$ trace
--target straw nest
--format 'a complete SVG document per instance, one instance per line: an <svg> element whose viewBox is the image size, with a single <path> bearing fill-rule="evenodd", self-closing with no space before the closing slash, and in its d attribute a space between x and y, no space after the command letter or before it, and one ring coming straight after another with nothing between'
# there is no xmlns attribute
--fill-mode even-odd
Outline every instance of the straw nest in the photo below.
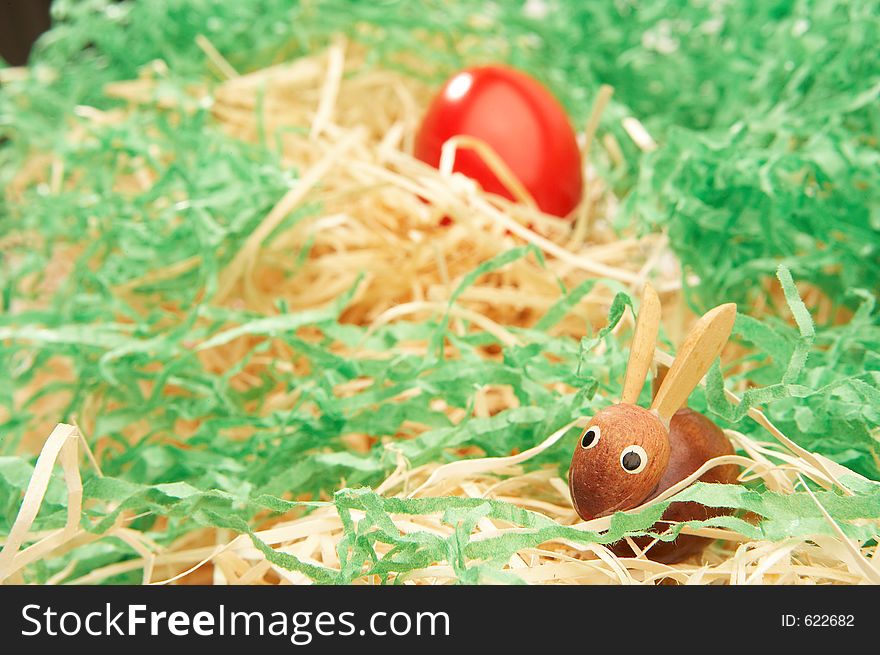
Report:
<svg viewBox="0 0 880 655"><path fill-rule="evenodd" d="M403 74L366 66L362 51L339 40L325 53L241 76L204 40L200 43L223 82L212 88L193 88L188 99L157 96L163 65L150 66L139 79L109 86L106 93L136 103L168 107L209 102L216 121L237 138L252 140L277 133L286 163L300 171L300 180L274 207L221 274L216 302L270 313L282 297L294 311L326 305L365 275L341 320L371 326L445 313L455 285L480 263L518 244L532 243L546 256L546 267L525 258L480 278L449 307L453 330L482 329L508 344L518 339L506 326L531 326L559 297L559 278L569 287L589 278L605 278L552 330L575 337L603 323L616 287L636 292L649 278L662 296L667 333L679 340L691 320L680 298L680 269L663 233L621 239L607 225L616 210L615 196L586 162L586 193L572 223L541 214L498 159L477 142L449 142L439 172L407 155L430 89ZM139 556L92 571L72 582L98 583L124 571L142 571L144 583L189 582L243 584L308 583L309 578L271 563L246 535L201 528L165 549L126 525L132 517L123 518L103 537L83 531L80 466L99 467L86 440L96 418L84 411L74 426L58 425L45 442L16 522L0 554L0 577L14 582L28 563L109 535L127 542ZM684 530L717 539L698 559L671 566L653 562L640 551L622 559L603 546L554 541L516 553L507 564L510 572L531 583L855 583L880 581L879 556L842 535L770 542L752 541L729 529ZM410 468L402 458L396 470L375 490L383 495L413 498L453 495L504 500L584 531L608 528L609 518L583 523L572 509L566 481L552 469L524 470L523 464L562 437L564 429L552 435L537 435L535 448L509 457L472 459ZM762 480L767 489L789 494L808 479L822 487L848 490L840 478L847 470L819 455L805 451L776 429L760 411L751 409L750 416L766 429L762 440L727 431L739 454L715 460L663 496L667 497L688 485L710 466L733 463L741 468L741 481ZM339 567L336 549L343 527L334 507L328 505L301 517L269 520L255 534L274 549L332 569ZM518 203L484 195L471 181L450 172L457 148L475 147L507 182ZM56 462L63 468L68 494L68 520L64 529L43 535L30 530ZM613 137L595 138L597 122L611 91L604 88L580 137L585 160L601 156L612 166L623 156ZM210 369L224 372L239 362L252 344L245 337L201 353ZM454 530L438 515L392 517L402 534L420 531L446 536ZM275 344L238 372L235 383L246 389L269 360L290 359L283 345ZM456 580L451 566L440 560L405 577L404 583L447 583ZM487 417L516 402L508 391L486 388L473 411ZM197 262L191 260L115 289L136 304L140 284L176 276ZM321 213L267 238L298 207L319 201ZM518 529L486 517L477 523L475 540ZM639 122L629 118L623 127L642 150L655 144ZM121 113L79 108L95 122L113 122ZM126 183L149 189L151 172L145 169ZM285 407L292 399L280 390L265 407ZM339 349L349 357L380 357L381 353ZM366 437L349 435L352 448L369 448ZM308 250L307 260L296 263L289 253ZM412 352L425 351L427 344L407 343ZM463 410L449 410L452 420L461 420ZM668 364L669 356L658 350L656 360ZM339 388L341 397L356 390ZM631 327L626 318L616 329Z"/></svg>

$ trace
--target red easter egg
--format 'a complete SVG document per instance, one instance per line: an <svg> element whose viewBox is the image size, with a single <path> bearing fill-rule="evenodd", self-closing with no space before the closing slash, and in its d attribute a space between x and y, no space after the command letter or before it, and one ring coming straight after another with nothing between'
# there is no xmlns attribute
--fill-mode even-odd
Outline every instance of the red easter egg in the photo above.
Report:
<svg viewBox="0 0 880 655"><path fill-rule="evenodd" d="M573 129L562 106L544 86L524 73L501 66L486 66L467 69L449 79L431 103L416 137L414 154L419 159L436 167L440 163L442 145L453 136L468 135L485 141L503 160L532 196L540 209L549 214L565 218L580 201L583 186L580 154ZM485 191L513 199L509 191L476 153L469 149L459 148L456 154L454 169L479 183Z"/></svg>

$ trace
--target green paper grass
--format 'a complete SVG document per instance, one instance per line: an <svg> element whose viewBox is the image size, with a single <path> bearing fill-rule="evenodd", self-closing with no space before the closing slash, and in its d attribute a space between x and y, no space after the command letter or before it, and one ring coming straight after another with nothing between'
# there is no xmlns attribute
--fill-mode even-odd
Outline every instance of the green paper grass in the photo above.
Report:
<svg viewBox="0 0 880 655"><path fill-rule="evenodd" d="M870 3L744 3L724 10L678 2L624 9L549 3L545 18L528 16L520 3L393 4L393 10L340 1L291 6L286 2L234 3L165 1L146 3L55 3L56 27L40 41L26 75L6 69L0 94L2 265L0 432L0 536L11 534L43 440L56 422L78 421L99 465L80 462L85 506L79 515L60 469L52 476L24 546L57 529L68 544L14 568L13 582L106 582L173 580L210 569L214 581L354 583L607 581L842 582L876 581L880 328L875 297L880 271L876 137L880 70L875 47L880 17ZM355 144L366 151L337 159L332 174L269 232L240 286L267 270L278 273L277 294L222 289L221 277L278 201L304 180L313 162L290 160L291 145L309 134L309 121L281 126L268 83L231 119L220 97L222 74L196 42L201 33L241 73L320 54L339 32L350 42L343 91L360 75L391 70L421 103L426 89L458 66L500 57L547 82L583 126L600 83L616 90L591 150L595 188L623 204L604 203L583 257L617 248L609 267L635 276L664 231L683 270L648 270L697 310L731 300L740 303L732 347L690 401L726 427L738 448L744 485L730 488L696 484L675 497L736 510L732 516L671 527L721 539L700 563L667 568L640 557L618 563L602 544L650 532L666 501L588 528L578 527L563 488L574 431L528 459L431 482L444 463L514 457L618 398L625 367L631 290L621 279L597 279L507 235L466 189L395 155L382 168L417 186L382 202L391 222L425 211L419 197L442 197L444 213L485 234L447 278L432 270L422 309L386 321L387 311L411 301L376 283L378 268L347 267L326 299L311 303L282 292L333 254L325 234L306 229L332 212L353 214L378 233L382 222L350 199L382 185L370 170L345 168L352 162L375 164L376 137ZM130 104L105 91L106 83L148 79L146 96ZM626 116L638 117L659 145L643 154L621 125ZM757 410L807 455L778 442L756 418ZM302 90L304 106L321 95L322 79ZM515 207L500 205L505 214L535 224ZM499 288L530 299L501 302ZM617 244L637 239L638 253Z"/></svg>

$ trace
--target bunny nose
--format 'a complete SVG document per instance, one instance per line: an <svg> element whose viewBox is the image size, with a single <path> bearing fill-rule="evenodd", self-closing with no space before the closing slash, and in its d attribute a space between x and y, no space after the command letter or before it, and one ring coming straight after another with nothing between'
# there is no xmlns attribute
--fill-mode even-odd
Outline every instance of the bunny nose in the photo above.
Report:
<svg viewBox="0 0 880 655"><path fill-rule="evenodd" d="M605 494L590 493L582 487L576 490L575 487L576 483L573 477L570 481L570 487L573 505L579 517L586 521L610 515L617 511L629 508L629 502L632 497L631 493L622 498L609 496Z"/></svg>
<svg viewBox="0 0 880 655"><path fill-rule="evenodd" d="M606 515L610 512L607 506L607 501L603 494L596 494L586 480L579 479L585 474L581 472L571 471L569 477L569 488L574 508L579 516L584 520L589 520Z"/></svg>
<svg viewBox="0 0 880 655"><path fill-rule="evenodd" d="M620 473L609 475L604 471L573 458L569 473L569 488L574 509L584 521L610 515L617 511L629 509L639 504L648 495L641 485L633 485L634 480L621 469Z"/></svg>

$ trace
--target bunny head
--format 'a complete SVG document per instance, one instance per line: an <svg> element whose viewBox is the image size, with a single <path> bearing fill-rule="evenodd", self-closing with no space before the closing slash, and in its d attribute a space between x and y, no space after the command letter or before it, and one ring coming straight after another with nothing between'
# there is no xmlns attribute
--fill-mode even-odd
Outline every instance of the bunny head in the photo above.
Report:
<svg viewBox="0 0 880 655"><path fill-rule="evenodd" d="M735 319L736 307L733 303L718 306L701 317L688 334L649 409L642 408L636 404L652 363L660 321L659 297L650 285L646 285L639 313L622 393L622 402L597 412L588 423L575 447L569 473L569 485L574 506L579 516L587 520L638 506L652 495L668 465L670 456L669 423L672 417L686 402L689 395L708 370L728 339Z"/></svg>

